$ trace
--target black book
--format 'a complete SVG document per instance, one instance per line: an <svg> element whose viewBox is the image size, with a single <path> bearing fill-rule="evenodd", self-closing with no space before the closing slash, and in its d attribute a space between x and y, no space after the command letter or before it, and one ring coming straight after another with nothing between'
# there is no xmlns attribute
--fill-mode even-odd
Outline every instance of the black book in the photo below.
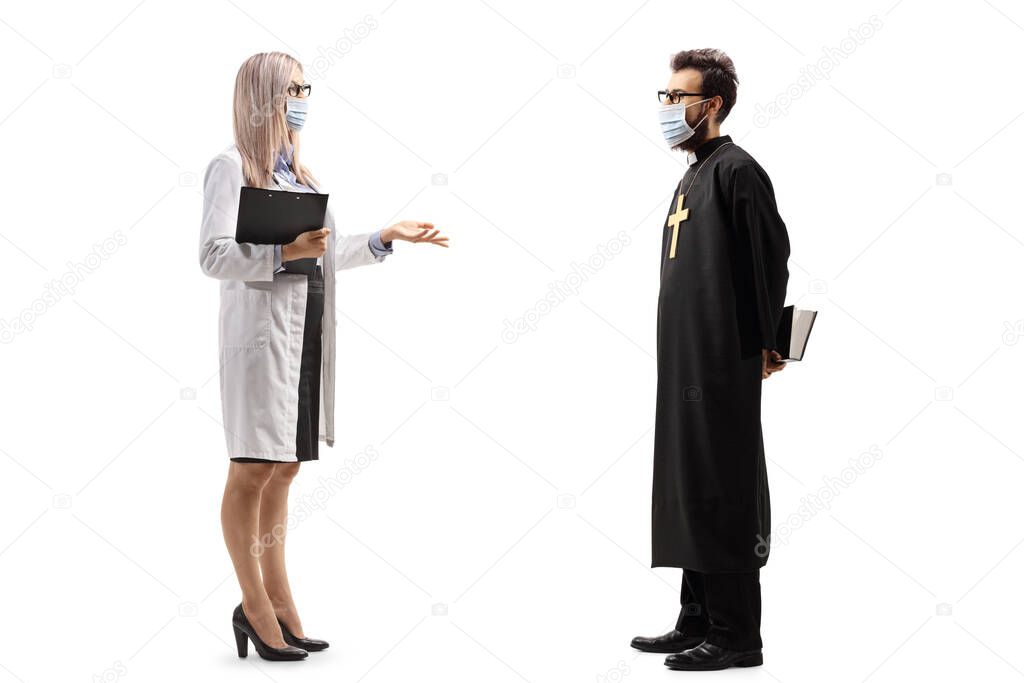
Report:
<svg viewBox="0 0 1024 683"><path fill-rule="evenodd" d="M235 238L238 243L246 242L258 244L288 244L303 232L320 229L324 224L328 199L328 194L263 189L245 186L241 188ZM303 258L283 262L286 272L313 274L317 258Z"/></svg>
<svg viewBox="0 0 1024 683"><path fill-rule="evenodd" d="M804 309L799 309L791 305L784 308L776 335L777 349L783 360L788 361L798 361L802 359L817 312Z"/></svg>

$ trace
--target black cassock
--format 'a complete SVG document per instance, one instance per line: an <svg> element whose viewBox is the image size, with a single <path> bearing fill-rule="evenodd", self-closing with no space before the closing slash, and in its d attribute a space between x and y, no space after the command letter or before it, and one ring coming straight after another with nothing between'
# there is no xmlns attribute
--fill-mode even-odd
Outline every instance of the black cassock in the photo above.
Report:
<svg viewBox="0 0 1024 683"><path fill-rule="evenodd" d="M775 330L782 312L788 279L789 242L786 227L778 213L771 182L761 166L726 135L704 142L677 188L664 230L657 330L657 387L652 518L652 566L680 567L707 573L753 571L766 564L770 525L769 493L760 420L762 348L775 349ZM679 225L673 259L671 255L675 222Z"/></svg>

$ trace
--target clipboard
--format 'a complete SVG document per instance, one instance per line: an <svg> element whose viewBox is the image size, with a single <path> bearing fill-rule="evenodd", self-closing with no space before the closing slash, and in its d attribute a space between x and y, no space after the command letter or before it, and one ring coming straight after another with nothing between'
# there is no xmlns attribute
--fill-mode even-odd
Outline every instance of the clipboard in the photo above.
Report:
<svg viewBox="0 0 1024 683"><path fill-rule="evenodd" d="M239 243L246 242L258 244L289 244L301 233L319 229L324 226L329 195L309 192L298 192L242 186L240 193L235 239ZM303 258L284 262L285 272L294 273L313 274L318 258Z"/></svg>

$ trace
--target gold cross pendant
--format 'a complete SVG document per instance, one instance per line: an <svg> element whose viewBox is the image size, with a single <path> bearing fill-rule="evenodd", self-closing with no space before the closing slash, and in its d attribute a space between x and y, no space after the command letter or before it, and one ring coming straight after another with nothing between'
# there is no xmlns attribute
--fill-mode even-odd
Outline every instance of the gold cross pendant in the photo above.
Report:
<svg viewBox="0 0 1024 683"><path fill-rule="evenodd" d="M682 222L688 219L689 213L689 208L684 209L683 206L685 199L685 195L681 192L677 197L675 212L669 216L666 227L673 229L669 253L669 259L675 259L679 232Z"/></svg>

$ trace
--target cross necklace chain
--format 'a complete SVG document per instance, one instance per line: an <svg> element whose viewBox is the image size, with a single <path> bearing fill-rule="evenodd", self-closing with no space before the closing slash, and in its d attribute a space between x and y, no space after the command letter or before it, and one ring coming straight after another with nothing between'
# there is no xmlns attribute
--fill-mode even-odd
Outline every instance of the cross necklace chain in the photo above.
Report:
<svg viewBox="0 0 1024 683"><path fill-rule="evenodd" d="M732 143L726 142L717 147L698 167L685 192L680 192L676 198L676 204L674 212L668 218L666 227L672 229L672 236L668 258L673 260L676 256L676 251L678 240L679 232L682 222L687 220L689 216L689 208L683 208L685 197L689 192L703 167L718 151Z"/></svg>

